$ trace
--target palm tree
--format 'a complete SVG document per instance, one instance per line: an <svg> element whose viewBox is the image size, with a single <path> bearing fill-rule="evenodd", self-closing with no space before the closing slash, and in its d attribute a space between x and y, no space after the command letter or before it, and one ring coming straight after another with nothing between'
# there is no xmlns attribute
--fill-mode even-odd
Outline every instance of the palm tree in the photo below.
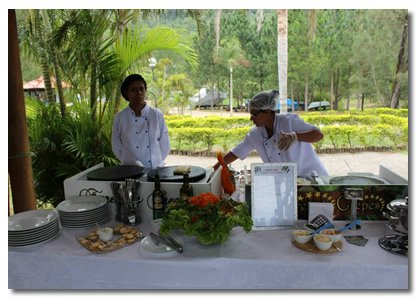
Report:
<svg viewBox="0 0 420 300"><path fill-rule="evenodd" d="M65 20L62 26L57 30L56 41L67 45L66 52L67 62L65 66L67 75L72 78L71 82L80 90L89 90L89 96L91 107L96 107L98 98L107 100L114 99L114 112L119 110L120 95L118 89L121 82L127 74L142 67L153 51L168 50L178 54L184 58L191 66L196 67L198 62L196 52L190 47L182 43L179 36L174 29L164 27L152 29L146 32L140 26L134 26L129 29L120 24L128 24L128 20L122 23L120 14L106 10L94 11L84 10L82 11L71 11L64 14ZM116 15L120 16L118 26L113 27L118 34L114 34L108 29L108 25Z"/></svg>
<svg viewBox="0 0 420 300"><path fill-rule="evenodd" d="M233 69L239 66L250 67L250 62L246 59L244 50L242 49L240 41L236 38L228 40L221 40L221 46L217 47L213 53L214 55L213 61L217 64L219 64L223 66L227 66L227 68L230 72L232 78ZM230 98L230 112L232 117L232 106L233 104ZM232 84L232 80L230 80L231 97L232 99L232 88L233 88Z"/></svg>
<svg viewBox="0 0 420 300"><path fill-rule="evenodd" d="M54 97L54 93L51 82L51 72L49 64L49 58L47 50L47 43L46 38L44 34L44 29L39 10L35 9L28 10L27 18L22 30L24 34L21 34L23 52L27 53L31 57L40 63L44 80L46 96L48 103L55 103Z"/></svg>

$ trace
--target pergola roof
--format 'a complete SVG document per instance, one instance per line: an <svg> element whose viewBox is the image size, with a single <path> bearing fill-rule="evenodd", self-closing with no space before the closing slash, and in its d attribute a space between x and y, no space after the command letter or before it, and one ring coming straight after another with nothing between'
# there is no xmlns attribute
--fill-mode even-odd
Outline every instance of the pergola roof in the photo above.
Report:
<svg viewBox="0 0 420 300"><path fill-rule="evenodd" d="M40 90L45 89L45 85L43 76L38 77L38 78L23 84L23 89L26 90ZM67 88L70 87L70 84L66 83L67 82L62 81L62 84L63 88ZM55 86L55 78L53 77L51 77L51 82L53 89Z"/></svg>

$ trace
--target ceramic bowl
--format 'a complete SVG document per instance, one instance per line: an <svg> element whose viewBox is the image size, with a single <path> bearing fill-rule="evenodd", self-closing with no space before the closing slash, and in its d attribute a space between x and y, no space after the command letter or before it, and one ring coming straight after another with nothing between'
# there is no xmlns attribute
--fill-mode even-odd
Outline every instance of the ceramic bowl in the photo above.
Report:
<svg viewBox="0 0 420 300"><path fill-rule="evenodd" d="M331 248L333 242L331 238L324 234L318 234L314 236L314 241L315 245L319 250L324 251L329 250L327 249Z"/></svg>
<svg viewBox="0 0 420 300"><path fill-rule="evenodd" d="M293 235L294 241L295 241L300 244L304 244L308 242L312 239L312 236L310 235L311 231L307 230L295 230L293 231Z"/></svg>
<svg viewBox="0 0 420 300"><path fill-rule="evenodd" d="M325 229L320 233L327 235L333 242L334 243L338 242L338 241L342 240L343 236L343 233L335 229Z"/></svg>
<svg viewBox="0 0 420 300"><path fill-rule="evenodd" d="M107 227L102 228L98 229L98 235L100 239L101 240L105 242L111 241L113 238L113 228Z"/></svg>

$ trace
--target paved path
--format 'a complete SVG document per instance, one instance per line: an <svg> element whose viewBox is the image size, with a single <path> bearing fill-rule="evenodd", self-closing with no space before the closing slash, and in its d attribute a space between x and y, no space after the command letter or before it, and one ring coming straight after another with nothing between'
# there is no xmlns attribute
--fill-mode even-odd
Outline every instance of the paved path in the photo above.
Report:
<svg viewBox="0 0 420 300"><path fill-rule="evenodd" d="M361 153L319 154L319 156L331 176L332 175L339 176L346 175L350 172L366 172L375 174L379 174L379 166L382 165L386 167L402 177L408 179L409 171L408 153L371 152L363 152ZM166 165L176 165L185 164L203 167L206 168L216 164L216 158L208 157L201 157L174 155L169 155L166 160ZM251 163L258 163L262 162L259 157L251 156L242 161L238 160L232 163L232 167L237 170L242 170L245 164L249 170Z"/></svg>

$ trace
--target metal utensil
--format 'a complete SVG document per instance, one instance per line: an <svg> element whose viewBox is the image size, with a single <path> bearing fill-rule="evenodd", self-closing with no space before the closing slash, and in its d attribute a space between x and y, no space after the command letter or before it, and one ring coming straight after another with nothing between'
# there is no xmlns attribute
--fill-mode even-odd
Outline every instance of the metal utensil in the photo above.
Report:
<svg viewBox="0 0 420 300"><path fill-rule="evenodd" d="M183 249L182 247L178 247L171 242L165 238L158 235L153 232L150 232L149 236L152 241L155 245L157 245L161 242L166 245L180 253L184 250Z"/></svg>
<svg viewBox="0 0 420 300"><path fill-rule="evenodd" d="M129 216L128 214L128 219L132 227L133 226L134 228L136 221L136 213L134 209L131 209L130 212Z"/></svg>
<svg viewBox="0 0 420 300"><path fill-rule="evenodd" d="M314 235L319 233L323 230L333 226L333 224L331 223L327 223L311 233L310 235Z"/></svg>
<svg viewBox="0 0 420 300"><path fill-rule="evenodd" d="M341 253L343 253L343 251L338 247L333 244L332 243L332 247L339 251Z"/></svg>
<svg viewBox="0 0 420 300"><path fill-rule="evenodd" d="M360 224L362 222L358 219L354 221L339 229L337 230L340 232L344 232L344 231L349 229L355 226Z"/></svg>
<svg viewBox="0 0 420 300"><path fill-rule="evenodd" d="M176 251L180 253L183 252L183 246L180 244L174 239L169 235L163 236L159 233L159 237L160 236L163 238L165 238L170 242L176 247Z"/></svg>

